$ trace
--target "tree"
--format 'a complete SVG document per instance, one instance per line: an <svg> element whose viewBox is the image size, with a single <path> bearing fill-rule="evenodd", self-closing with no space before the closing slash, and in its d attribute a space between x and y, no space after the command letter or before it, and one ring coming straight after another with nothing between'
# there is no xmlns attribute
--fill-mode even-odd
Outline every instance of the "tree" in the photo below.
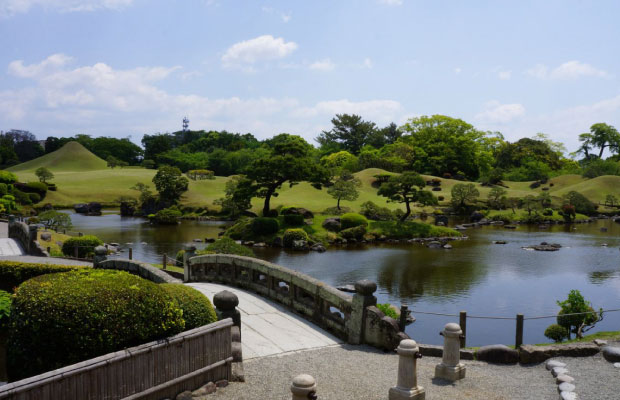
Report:
<svg viewBox="0 0 620 400"><path fill-rule="evenodd" d="M497 153L494 166L507 170L524 166L532 161L536 161L546 165L547 169L557 170L562 167L561 158L561 154L557 143L548 141L548 139L537 136L541 140L528 138L522 138L513 143L505 142L500 148Z"/></svg>
<svg viewBox="0 0 620 400"><path fill-rule="evenodd" d="M489 206L498 209L500 209L503 203L502 200L506 195L507 191L501 187L493 187L490 191L488 195L488 202Z"/></svg>
<svg viewBox="0 0 620 400"><path fill-rule="evenodd" d="M338 114L331 120L333 127L330 131L323 131L315 140L320 144L322 149L327 149L331 151L344 150L348 151L354 155L358 155L362 147L367 144L369 139L376 131L376 125L372 122L362 120L362 117L354 114Z"/></svg>
<svg viewBox="0 0 620 400"><path fill-rule="evenodd" d="M473 183L468 184L456 184L452 187L451 192L451 200L453 207L458 209L462 209L466 207L468 203L472 203L476 201L480 194Z"/></svg>
<svg viewBox="0 0 620 400"><path fill-rule="evenodd" d="M552 199L549 193L545 191L542 191L537 197L537 201L539 202L541 207L544 208L550 207L552 203Z"/></svg>
<svg viewBox="0 0 620 400"><path fill-rule="evenodd" d="M106 160L107 162L107 167L114 169L117 165L118 166L120 161L115 157L113 156L108 156Z"/></svg>
<svg viewBox="0 0 620 400"><path fill-rule="evenodd" d="M222 212L230 213L228 214L233 218L242 212L252 208L251 199L255 196L256 189L252 184L252 180L248 179L242 175L232 176L232 178L226 182L225 191L225 197L215 200L213 204L221 206Z"/></svg>
<svg viewBox="0 0 620 400"><path fill-rule="evenodd" d="M528 216L531 216L532 211L535 211L538 207L538 200L535 196L531 195L527 195L523 200L523 205L527 212L528 212Z"/></svg>
<svg viewBox="0 0 620 400"><path fill-rule="evenodd" d="M614 127L604 123L599 123L591 125L589 133L584 133L579 135L579 140L582 144L578 152L583 153L586 159L590 158L589 151L598 148L599 150L598 158L602 158L603 153L606 147L613 153L620 151L620 134Z"/></svg>
<svg viewBox="0 0 620 400"><path fill-rule="evenodd" d="M264 142L269 152L267 156L254 160L247 170L246 176L253 181L257 190L256 194L259 198L264 198L263 215L268 216L270 209L270 198L277 196L277 192L286 181L291 187L302 181L309 181L316 189L321 189L322 185L329 181L329 175L326 169L317 163L313 155L313 147L298 135L280 134Z"/></svg>
<svg viewBox="0 0 620 400"><path fill-rule="evenodd" d="M43 148L37 140L21 140L23 141L16 142L14 146L14 150L20 162L24 162L32 160L46 154Z"/></svg>
<svg viewBox="0 0 620 400"><path fill-rule="evenodd" d="M353 201L357 199L359 195L358 189L361 185L361 181L348 172L343 172L336 180L327 190L327 193L331 195L335 199L337 199L337 209L340 210L340 201L342 200Z"/></svg>
<svg viewBox="0 0 620 400"><path fill-rule="evenodd" d="M557 319L557 323L568 330L569 340L571 332L575 334L577 338L583 338L583 333L591 329L599 322L603 320L603 313L601 308L598 312L593 309L590 302L586 301L579 290L571 290L566 300L556 302L561 308L558 314ZM578 315L569 315L571 314L580 314Z"/></svg>
<svg viewBox="0 0 620 400"><path fill-rule="evenodd" d="M54 178L54 174L48 169L44 167L38 167L40 168L36 169L35 174L38 178L40 182L46 183L48 180L52 180Z"/></svg>
<svg viewBox="0 0 620 400"><path fill-rule="evenodd" d="M152 180L155 185L155 187L158 192L161 205L165 208L177 203L184 192L188 190L189 182L187 178L183 177L181 172L177 167L163 166L158 169L158 171Z"/></svg>
<svg viewBox="0 0 620 400"><path fill-rule="evenodd" d="M506 198L502 198L502 201L505 206L506 207L511 209L514 215L515 213L516 215L516 210L519 206L520 202L520 199L515 197L510 197Z"/></svg>
<svg viewBox="0 0 620 400"><path fill-rule="evenodd" d="M614 195L610 194L609 193L606 197L605 201L605 205L613 207L613 206L618 204L618 200Z"/></svg>
<svg viewBox="0 0 620 400"><path fill-rule="evenodd" d="M573 206L576 213L579 213L588 215L592 215L596 209L596 205L593 203L582 194L575 191L571 191L564 195L564 201L569 205Z"/></svg>
<svg viewBox="0 0 620 400"><path fill-rule="evenodd" d="M139 201L140 205L146 204L150 202L153 198L154 197L151 190L149 186L141 182L139 182L129 189L135 190L140 192Z"/></svg>
<svg viewBox="0 0 620 400"><path fill-rule="evenodd" d="M388 201L401 203L405 203L406 211L400 220L404 222L411 213L410 204L419 198L418 192L419 193L425 185L425 181L417 172L407 171L399 175L394 175L389 178L387 182L382 183L377 194L388 198Z"/></svg>
<svg viewBox="0 0 620 400"><path fill-rule="evenodd" d="M55 210L48 210L50 211L45 211L38 215L40 223L44 224L46 228L51 229L57 230L62 229L70 229L72 226L72 222L69 214L59 212Z"/></svg>

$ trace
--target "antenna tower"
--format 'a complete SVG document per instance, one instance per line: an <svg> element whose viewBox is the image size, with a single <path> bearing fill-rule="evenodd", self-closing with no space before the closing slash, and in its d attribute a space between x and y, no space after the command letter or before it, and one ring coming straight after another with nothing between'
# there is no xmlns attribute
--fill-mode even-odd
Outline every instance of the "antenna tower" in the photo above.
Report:
<svg viewBox="0 0 620 400"><path fill-rule="evenodd" d="M189 122L190 122L188 118L186 117L184 117L183 120L183 131L188 131L189 126Z"/></svg>

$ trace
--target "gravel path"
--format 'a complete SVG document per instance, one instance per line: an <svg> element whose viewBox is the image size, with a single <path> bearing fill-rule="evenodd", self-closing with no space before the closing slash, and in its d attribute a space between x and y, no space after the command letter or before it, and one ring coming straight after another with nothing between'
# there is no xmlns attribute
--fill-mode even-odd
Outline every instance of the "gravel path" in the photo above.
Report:
<svg viewBox="0 0 620 400"><path fill-rule="evenodd" d="M244 362L246 383L232 383L227 387L218 390L212 398L229 399L291 399L290 387L293 377L304 372L311 375L317 380L317 395L320 400L335 399L387 399L389 388L396 385L398 357L395 353L384 353L368 346L337 346L273 357L268 357ZM419 360L418 381L426 390L426 399L433 400L457 399L492 400L535 400L558 399L558 394L554 379L542 363L534 366L504 365L490 365L486 363L474 361L464 361L467 367L466 378L453 384L445 381L433 380L434 368L442 359L433 357L425 357Z"/></svg>

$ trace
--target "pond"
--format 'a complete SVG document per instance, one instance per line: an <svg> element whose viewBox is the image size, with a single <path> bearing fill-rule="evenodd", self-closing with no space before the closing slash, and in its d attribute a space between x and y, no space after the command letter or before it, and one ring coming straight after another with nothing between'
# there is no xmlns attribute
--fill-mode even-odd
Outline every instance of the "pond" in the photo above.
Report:
<svg viewBox="0 0 620 400"><path fill-rule="evenodd" d="M593 223L570 226L558 225L542 230L537 227L519 226L514 232L497 225L466 230L469 240L451 242L453 249L430 249L418 244L395 244L363 245L335 248L323 253L301 253L271 248L254 249L257 257L303 272L333 286L350 284L360 279L369 279L378 283L377 298L381 303L408 304L418 321L407 327L407 333L420 343L441 344L442 338L439 333L447 322L458 322L458 318L418 313L458 314L463 309L469 316L504 317L513 319L467 319L467 346L476 346L496 343L515 344L515 316L519 313L526 315L524 343L548 342L543 333L546 327L555 322L555 318L527 320L528 317L555 315L559 309L555 301L565 299L571 289L579 289L595 308L620 309L620 225L610 220L600 220ZM177 226L156 227L143 220L108 214L100 217L72 216L75 230L98 236L107 242L118 242L133 249L134 259L160 263L163 252L172 256L185 244L196 238L216 237L225 223L213 222L184 221ZM592 332L604 330L620 330L620 312L608 313ZM521 247L537 244L543 241L562 244L562 248L555 252L526 251ZM497 240L507 241L504 245L492 244Z"/></svg>

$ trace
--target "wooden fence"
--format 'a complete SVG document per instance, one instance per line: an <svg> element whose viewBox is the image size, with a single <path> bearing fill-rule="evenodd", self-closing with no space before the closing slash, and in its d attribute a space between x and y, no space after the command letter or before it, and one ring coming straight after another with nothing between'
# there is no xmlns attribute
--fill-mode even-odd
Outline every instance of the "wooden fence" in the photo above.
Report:
<svg viewBox="0 0 620 400"><path fill-rule="evenodd" d="M152 342L106 355L5 385L0 387L0 399L23 400L41 400L52 399L75 400L133 400L137 399L158 400L165 398L173 398L179 393L186 390L193 390L211 381L231 378L232 351L231 346L231 329L233 325L231 318L220 321L178 334L165 340Z"/></svg>

